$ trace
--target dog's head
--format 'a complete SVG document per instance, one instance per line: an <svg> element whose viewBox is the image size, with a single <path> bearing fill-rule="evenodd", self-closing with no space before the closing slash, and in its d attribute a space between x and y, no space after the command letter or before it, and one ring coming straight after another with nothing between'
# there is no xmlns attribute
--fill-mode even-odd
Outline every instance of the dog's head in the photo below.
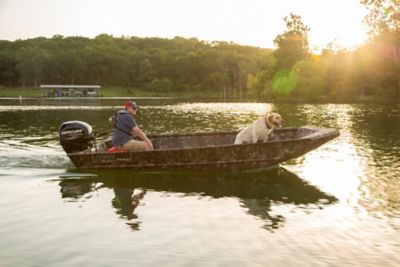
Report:
<svg viewBox="0 0 400 267"><path fill-rule="evenodd" d="M283 120L280 114L276 113L271 113L266 116L266 120L269 126L273 128L275 127L279 128L282 127L283 121Z"/></svg>

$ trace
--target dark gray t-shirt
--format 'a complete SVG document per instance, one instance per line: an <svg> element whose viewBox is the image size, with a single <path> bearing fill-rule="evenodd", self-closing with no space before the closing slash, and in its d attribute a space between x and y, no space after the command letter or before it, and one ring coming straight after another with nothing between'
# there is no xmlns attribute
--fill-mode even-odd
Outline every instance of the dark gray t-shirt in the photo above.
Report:
<svg viewBox="0 0 400 267"><path fill-rule="evenodd" d="M113 130L112 141L114 147L118 147L121 146L129 141L133 139L132 133L132 129L137 126L135 121L132 117L128 112L124 110L120 110L117 114L112 117L113 122L114 126Z"/></svg>

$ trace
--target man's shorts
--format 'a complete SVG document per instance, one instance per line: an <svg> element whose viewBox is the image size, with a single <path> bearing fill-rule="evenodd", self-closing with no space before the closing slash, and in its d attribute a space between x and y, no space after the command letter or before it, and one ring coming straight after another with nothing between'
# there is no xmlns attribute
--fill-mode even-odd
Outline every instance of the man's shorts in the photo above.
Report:
<svg viewBox="0 0 400 267"><path fill-rule="evenodd" d="M133 140L131 140L129 141L123 145L122 144L122 148L126 149L130 151L141 151L145 150L145 142L143 141Z"/></svg>

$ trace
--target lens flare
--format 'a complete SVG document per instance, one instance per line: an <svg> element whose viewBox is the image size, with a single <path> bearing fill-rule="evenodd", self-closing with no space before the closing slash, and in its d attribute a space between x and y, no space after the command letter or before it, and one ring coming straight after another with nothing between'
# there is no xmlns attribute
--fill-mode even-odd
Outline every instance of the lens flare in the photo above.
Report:
<svg viewBox="0 0 400 267"><path fill-rule="evenodd" d="M391 6L387 7L385 7L384 10L384 16L387 17L389 16L394 12L394 8Z"/></svg>
<svg viewBox="0 0 400 267"><path fill-rule="evenodd" d="M287 95L289 94L297 87L298 81L297 73L295 71L291 71L286 69L280 71L276 73L273 79L273 90L279 94L283 95Z"/></svg>

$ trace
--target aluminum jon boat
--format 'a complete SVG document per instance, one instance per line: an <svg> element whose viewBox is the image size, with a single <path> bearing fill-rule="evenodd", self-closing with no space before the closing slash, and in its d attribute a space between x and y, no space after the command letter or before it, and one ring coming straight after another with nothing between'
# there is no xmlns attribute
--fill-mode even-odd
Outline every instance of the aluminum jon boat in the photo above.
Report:
<svg viewBox="0 0 400 267"><path fill-rule="evenodd" d="M206 171L236 171L267 168L303 155L308 152L339 136L338 130L329 128L317 128L312 126L280 128L274 130L268 141L254 144L243 144L235 145L234 141L237 131L227 132L222 132L179 134L170 134L148 135L154 146L154 151L121 152L113 153L108 152L106 143L96 143L96 134L92 133L92 128L89 124L79 121L69 121L62 124L59 131L60 143L73 163L78 168L127 168L139 171L158 171L181 170Z"/></svg>

